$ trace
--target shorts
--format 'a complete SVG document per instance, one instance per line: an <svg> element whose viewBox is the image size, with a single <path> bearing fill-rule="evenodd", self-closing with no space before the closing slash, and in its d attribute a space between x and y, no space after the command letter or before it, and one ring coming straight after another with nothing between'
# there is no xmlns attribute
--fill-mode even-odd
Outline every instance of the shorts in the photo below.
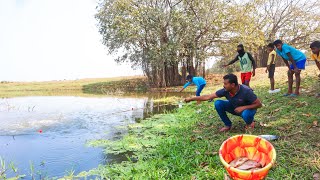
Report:
<svg viewBox="0 0 320 180"><path fill-rule="evenodd" d="M275 64L271 64L268 71L269 72L268 77L269 78L273 78L274 76L275 68Z"/></svg>
<svg viewBox="0 0 320 180"><path fill-rule="evenodd" d="M245 81L250 81L251 80L252 72L244 72L246 73L241 73L241 77L242 85L243 83L244 85Z"/></svg>
<svg viewBox="0 0 320 180"><path fill-rule="evenodd" d="M306 59L296 62L296 65L299 70L304 70L305 69ZM290 68L291 69L292 69L293 71L294 67L291 63Z"/></svg>
<svg viewBox="0 0 320 180"><path fill-rule="evenodd" d="M199 86L201 87L198 87L196 92L196 96L200 96L201 91L202 91L206 84L202 84L202 85Z"/></svg>

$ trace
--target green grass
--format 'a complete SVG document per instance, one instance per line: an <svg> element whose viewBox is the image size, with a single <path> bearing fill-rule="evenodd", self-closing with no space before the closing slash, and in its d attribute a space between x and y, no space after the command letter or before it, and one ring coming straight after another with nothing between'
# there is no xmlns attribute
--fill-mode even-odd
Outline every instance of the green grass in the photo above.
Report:
<svg viewBox="0 0 320 180"><path fill-rule="evenodd" d="M105 78L88 79L72 80L55 81L37 82L0 82L0 97L5 97L28 96L48 96L67 95L71 95L86 96L86 94L90 93L90 87L94 87L97 84L102 84L106 83L112 85L112 83L119 84L119 82L127 81L131 82L137 79L144 79L138 76L136 77L127 77ZM92 94L101 95L101 92L96 92L92 91ZM102 92L109 92L107 88ZM113 91L116 89L109 89Z"/></svg>
<svg viewBox="0 0 320 180"><path fill-rule="evenodd" d="M263 134L271 134L288 137L272 142L277 152L277 163L270 171L267 179L312 179L313 174L320 171L320 127L312 124L320 121L319 98L315 98L314 94L320 92L319 82L315 76L315 68L308 67L303 76L302 88L304 89L301 96L295 99L284 97L279 94L268 95L269 83L265 73L259 72L253 79L251 85L264 105L256 114L257 127L251 132L243 130L244 123L242 119L234 116L229 116L233 122L233 130L227 133L219 133L218 131L223 125L213 107L213 103L204 102L198 106L193 103L189 103L172 113L157 115L132 125L128 126L129 131L121 140L113 141L102 139L90 142L90 145L104 147L107 154L116 154L128 152L133 155L128 157L128 161L100 166L92 170L75 175L70 171L68 178L77 178L91 175L107 179L223 179L226 172L218 156L218 150L223 141L233 135L246 133L258 135ZM87 80L60 82L28 83L1 83L0 88L0 96L4 97L39 93L39 95L58 94L65 95L66 92L83 94L82 90L84 86L88 87L88 92L95 92L94 88L102 84L104 88L109 86L107 80ZM286 88L285 68L279 68L276 83L284 92ZM209 83L202 94L211 93L222 87L222 85L214 86ZM194 92L194 87L189 87L186 92ZM177 102L177 98L171 98ZM110 82L116 79L109 79Z"/></svg>
<svg viewBox="0 0 320 180"><path fill-rule="evenodd" d="M229 116L233 122L234 129L227 133L219 133L218 130L223 125L213 107L213 103L204 102L198 106L193 103L188 104L174 113L169 114L157 115L138 124L129 125L129 133L120 140L117 141L101 140L94 141L89 144L95 146L101 146L105 148L105 153L113 153L134 152L134 155L128 158L125 162L106 165L101 166L81 175L96 175L102 178L111 179L223 179L225 171L218 157L218 150L223 141L229 137L234 135L247 133L256 135L265 134L272 134L287 137L272 142L277 152L277 161L274 167L270 171L267 179L312 179L313 174L320 171L320 127L312 125L315 121L319 123L320 111L319 98L315 98L314 94L320 91L319 83L314 76L304 77L302 86L305 90L300 97L293 99L276 94L271 95L267 93L269 86L268 79L264 78L252 83L254 87L255 92L262 101L264 106L258 110L256 117L257 125L254 131L245 131L243 127L245 124L241 118L233 116ZM284 92L286 88L284 80L279 80L277 84ZM219 87L209 87L206 91L211 91ZM200 108L202 113L198 113Z"/></svg>
<svg viewBox="0 0 320 180"><path fill-rule="evenodd" d="M103 82L93 83L85 85L84 85L82 89L84 93L95 94L120 94L132 92L137 92L142 93L140 92L145 92L149 89L147 81L145 78L137 78L135 79L124 79L116 81Z"/></svg>

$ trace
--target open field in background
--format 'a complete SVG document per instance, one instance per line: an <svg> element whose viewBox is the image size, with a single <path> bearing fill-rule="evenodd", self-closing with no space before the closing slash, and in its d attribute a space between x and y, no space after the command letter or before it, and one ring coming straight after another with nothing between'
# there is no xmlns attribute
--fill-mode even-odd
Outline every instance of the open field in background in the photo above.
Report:
<svg viewBox="0 0 320 180"><path fill-rule="evenodd" d="M51 96L56 95L70 95L87 96L86 94L106 95L130 93L151 91L156 92L175 92L181 89L181 87L174 87L158 89L148 89L147 85L146 78L142 76L136 76L132 77L101 78L90 79L68 80L39 82L0 82L0 97L28 96L41 95ZM223 74L208 74L206 77L207 85L202 94L206 94L216 90L222 87ZM253 87L264 85L269 82L265 68L256 68L256 76L252 78L251 85ZM276 86L286 84L287 78L286 71L287 73L287 67L277 67L276 69L275 76ZM305 71L302 71L302 80L308 76L315 77L319 73L316 65L307 66ZM195 86L190 86L183 92L195 92ZM239 78L240 76L240 72L235 72ZM301 89L304 89L303 85Z"/></svg>
<svg viewBox="0 0 320 180"><path fill-rule="evenodd" d="M132 80L141 79L145 78L141 76L137 76L133 77L127 77L105 78L84 79L74 80L48 81L44 82L0 82L0 97L28 96L47 95L45 96L64 95L72 95L87 96L83 92L84 87L92 84L101 83L108 83L120 81L129 79Z"/></svg>

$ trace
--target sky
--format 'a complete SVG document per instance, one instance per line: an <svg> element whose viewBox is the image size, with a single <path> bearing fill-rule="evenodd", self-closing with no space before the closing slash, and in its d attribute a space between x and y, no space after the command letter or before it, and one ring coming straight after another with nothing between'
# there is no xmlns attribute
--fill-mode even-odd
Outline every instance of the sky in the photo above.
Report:
<svg viewBox="0 0 320 180"><path fill-rule="evenodd" d="M97 22L94 16L96 12L97 0L0 0L0 81L32 81L69 80L87 78L96 78L139 75L143 74L141 70L132 70L130 64L117 65L114 61L115 57L108 54L107 47L101 43L102 36L98 33Z"/></svg>

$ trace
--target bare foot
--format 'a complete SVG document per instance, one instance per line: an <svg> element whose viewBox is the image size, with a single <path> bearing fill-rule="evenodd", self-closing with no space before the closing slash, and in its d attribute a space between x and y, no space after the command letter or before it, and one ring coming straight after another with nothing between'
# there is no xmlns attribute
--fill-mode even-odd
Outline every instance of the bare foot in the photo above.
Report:
<svg viewBox="0 0 320 180"><path fill-rule="evenodd" d="M252 122L252 123L248 125L248 123L245 127L245 129L254 129L255 123L255 121Z"/></svg>
<svg viewBox="0 0 320 180"><path fill-rule="evenodd" d="M222 132L226 132L230 130L232 128L230 127L226 126L222 128L218 131Z"/></svg>

